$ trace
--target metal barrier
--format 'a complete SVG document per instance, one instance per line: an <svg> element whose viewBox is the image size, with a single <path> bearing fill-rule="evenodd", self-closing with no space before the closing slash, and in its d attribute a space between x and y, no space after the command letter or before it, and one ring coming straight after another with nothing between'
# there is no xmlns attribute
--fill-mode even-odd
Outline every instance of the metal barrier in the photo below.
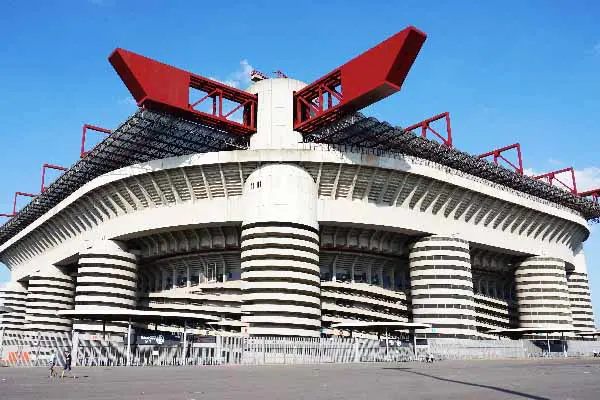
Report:
<svg viewBox="0 0 600 400"><path fill-rule="evenodd" d="M264 337L217 336L208 343L193 343L162 345L128 345L120 339L116 341L85 337L69 333L28 333L6 330L0 337L0 360L10 366L46 366L52 355L56 355L59 365L64 364L64 354L66 350L72 351L74 365L83 366L147 366L236 364L240 365L285 364L349 363L358 362L396 362L422 360L426 358L463 360L470 359L497 359L565 356L558 352L549 353L530 340L490 340L428 339L428 346L419 346L416 356L411 342L396 340L381 340L337 337L330 338ZM600 352L600 342L590 341L567 341L567 347L571 355L592 355ZM129 347L129 362L127 352Z"/></svg>

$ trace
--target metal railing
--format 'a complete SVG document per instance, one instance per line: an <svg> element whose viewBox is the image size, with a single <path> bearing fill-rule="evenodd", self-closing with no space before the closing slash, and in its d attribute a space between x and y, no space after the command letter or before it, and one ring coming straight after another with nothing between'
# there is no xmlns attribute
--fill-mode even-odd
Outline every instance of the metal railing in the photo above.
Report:
<svg viewBox="0 0 600 400"><path fill-rule="evenodd" d="M531 340L476 340L454 339L428 339L427 346L418 346L416 355L412 343L398 340L382 340L340 337L326 338L216 336L210 343L195 343L160 345L130 345L129 364L134 366L207 365L233 364L238 365L287 364L351 363L358 362L397 362L422 360L426 358L462 360L473 359L499 359L565 356L562 352L552 350L548 353L547 348L541 347ZM0 338L0 359L5 366L46 366L54 354L59 365L63 365L65 351L72 351L73 364L79 366L126 366L128 346L124 341L103 340L98 338L68 333L31 333L16 331L5 331ZM567 340L566 347L570 356L590 356L600 353L600 342Z"/></svg>

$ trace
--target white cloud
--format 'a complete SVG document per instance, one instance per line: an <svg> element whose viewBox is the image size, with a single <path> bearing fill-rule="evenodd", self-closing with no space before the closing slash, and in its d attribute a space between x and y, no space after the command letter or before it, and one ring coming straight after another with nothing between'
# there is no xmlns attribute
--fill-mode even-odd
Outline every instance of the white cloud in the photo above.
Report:
<svg viewBox="0 0 600 400"><path fill-rule="evenodd" d="M536 176L541 174L543 174L531 168L524 168L524 170L523 171L525 176Z"/></svg>
<svg viewBox="0 0 600 400"><path fill-rule="evenodd" d="M131 106L137 106L137 104L135 100L132 96L128 96L118 100L118 104L122 105Z"/></svg>
<svg viewBox="0 0 600 400"><path fill-rule="evenodd" d="M250 74L254 68L246 59L240 60L240 65L239 69L228 75L226 79L221 79L214 77L209 77L209 79L217 81L229 86L237 88L244 88L250 85Z"/></svg>
<svg viewBox="0 0 600 400"><path fill-rule="evenodd" d="M575 171L575 174L577 183L578 191L582 192L583 191L595 189L600 188L600 167L587 167L582 169Z"/></svg>

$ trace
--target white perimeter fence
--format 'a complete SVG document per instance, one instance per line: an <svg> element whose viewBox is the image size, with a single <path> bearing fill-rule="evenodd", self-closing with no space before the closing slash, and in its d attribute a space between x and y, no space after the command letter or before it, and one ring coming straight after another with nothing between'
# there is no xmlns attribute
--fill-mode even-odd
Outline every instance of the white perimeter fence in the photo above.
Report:
<svg viewBox="0 0 600 400"><path fill-rule="evenodd" d="M352 338L296 338L276 337L256 338L217 336L213 343L187 343L185 347L181 344L157 346L141 345L130 345L129 364L135 366L178 365L206 365L229 364L248 365L271 364L304 364L370 362L395 362L421 360L428 354L437 359L499 359L549 356L565 356L562 352L549 353L529 340L478 340L428 339L428 346L417 346L416 357L412 344L397 340L379 340ZM63 364L65 351L72 351L74 366L124 366L128 364L127 355L128 347L126 343L101 340L82 339L74 334L75 346L70 333L29 333L6 331L0 337L0 364L11 366L47 366L52 353L56 355L59 365ZM600 341L566 341L566 347L570 356L591 356L595 352L600 352Z"/></svg>

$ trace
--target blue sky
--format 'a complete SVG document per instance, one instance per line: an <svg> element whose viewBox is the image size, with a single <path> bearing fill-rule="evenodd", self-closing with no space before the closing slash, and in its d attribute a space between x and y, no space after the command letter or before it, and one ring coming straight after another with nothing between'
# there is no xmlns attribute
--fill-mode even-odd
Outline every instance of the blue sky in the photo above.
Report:
<svg viewBox="0 0 600 400"><path fill-rule="evenodd" d="M600 3L592 1L504 1L500 2L444 1L372 1L290 2L277 1L239 2L78 0L54 2L5 0L0 15L0 147L0 212L10 211L14 191L39 192L41 164L47 162L70 166L78 157L81 125L87 123L113 128L135 110L130 95L106 59L114 48L122 47L203 75L233 82L243 87L247 82L243 72L253 67L265 72L280 69L292 77L309 82L408 25L415 25L429 36L401 92L369 108L368 114L405 126L443 111L450 111L456 147L475 154L519 141L523 148L525 165L530 171L543 172L571 165L577 168L580 188L600 187L600 134L596 118L600 105L600 26L597 22ZM600 315L600 228L596 228L586 247L596 313ZM8 279L8 271L0 267L0 281Z"/></svg>

